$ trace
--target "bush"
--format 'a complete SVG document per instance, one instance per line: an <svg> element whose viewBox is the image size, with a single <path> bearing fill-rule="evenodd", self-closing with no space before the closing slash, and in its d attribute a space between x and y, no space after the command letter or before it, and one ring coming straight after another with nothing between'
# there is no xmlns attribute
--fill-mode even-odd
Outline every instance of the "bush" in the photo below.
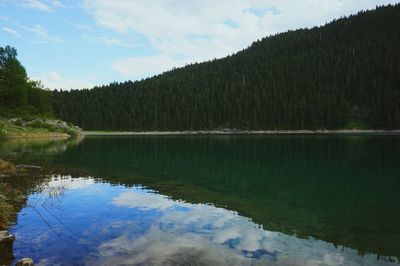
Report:
<svg viewBox="0 0 400 266"><path fill-rule="evenodd" d="M39 121L37 120L29 124L30 129L31 128L40 129L46 129L52 132L55 132L59 130L56 127L45 122Z"/></svg>

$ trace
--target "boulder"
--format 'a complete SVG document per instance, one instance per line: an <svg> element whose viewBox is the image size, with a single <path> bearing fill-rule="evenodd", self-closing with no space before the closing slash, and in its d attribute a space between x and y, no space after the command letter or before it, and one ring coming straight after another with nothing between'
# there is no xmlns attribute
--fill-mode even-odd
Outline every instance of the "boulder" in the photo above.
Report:
<svg viewBox="0 0 400 266"><path fill-rule="evenodd" d="M14 167L17 169L21 168L26 169L33 169L42 170L42 167L33 165L18 165Z"/></svg>
<svg viewBox="0 0 400 266"><path fill-rule="evenodd" d="M18 260L16 264L16 266L34 266L33 260L30 258L24 258L19 260Z"/></svg>
<svg viewBox="0 0 400 266"><path fill-rule="evenodd" d="M6 231L0 231L0 265L6 264L7 265L11 263L13 258L14 258L13 253L13 243L15 239L15 236Z"/></svg>

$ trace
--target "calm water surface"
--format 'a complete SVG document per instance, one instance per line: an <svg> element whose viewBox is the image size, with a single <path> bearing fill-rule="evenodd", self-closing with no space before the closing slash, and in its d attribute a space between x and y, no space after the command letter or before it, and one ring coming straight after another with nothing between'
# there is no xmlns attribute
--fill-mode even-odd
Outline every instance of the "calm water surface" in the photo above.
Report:
<svg viewBox="0 0 400 266"><path fill-rule="evenodd" d="M240 137L221 136L216 137L89 137L79 143L70 142L30 143L0 143L0 157L17 163L42 165L45 170L30 178L10 180L4 178L0 181L19 190L27 196L10 231L15 234L14 252L17 258L32 257L38 265L125 265L184 265L192 263L206 265L399 265L400 249L400 136L345 136L337 137L299 136L265 137L258 136Z"/></svg>

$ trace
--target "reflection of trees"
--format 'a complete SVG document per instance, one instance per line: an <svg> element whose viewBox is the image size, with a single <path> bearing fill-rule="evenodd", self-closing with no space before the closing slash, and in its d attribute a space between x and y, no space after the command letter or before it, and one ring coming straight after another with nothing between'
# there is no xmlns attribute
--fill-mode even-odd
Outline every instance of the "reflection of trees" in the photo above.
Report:
<svg viewBox="0 0 400 266"><path fill-rule="evenodd" d="M23 207L26 203L28 196L31 192L38 184L42 182L43 176L38 176L36 171L34 174L30 174L29 171L19 170L12 173L7 173L7 175L0 176L0 229L4 229L15 221L17 217L17 214Z"/></svg>
<svg viewBox="0 0 400 266"><path fill-rule="evenodd" d="M26 204L27 197L33 190L37 190L41 187L45 187L48 182L44 173L38 170L40 168L24 167L19 168L12 172L8 173L4 176L0 175L0 229L5 229L7 225L11 224L16 220L18 211ZM10 161L16 164L38 164L42 166L51 163L56 155L65 152L68 148L79 144L84 139L81 137L66 139L40 139L18 140L4 140L0 141L0 158ZM50 198L56 198L62 196L64 189L61 187L52 187L48 194ZM45 204L42 209L46 208Z"/></svg>
<svg viewBox="0 0 400 266"><path fill-rule="evenodd" d="M71 165L93 175L97 175L113 183L128 185L140 184L157 190L166 195L194 203L213 203L236 211L268 229L306 238L311 236L339 245L349 246L365 253L370 252L387 255L400 255L398 223L399 219L398 202L400 143L398 138L359 137L223 137L136 137L132 138L110 137L87 138L83 144L72 148L54 159L59 163ZM391 228L392 232L381 239L379 244L376 240L378 232L387 232L387 228Z"/></svg>
<svg viewBox="0 0 400 266"><path fill-rule="evenodd" d="M41 183L43 179L39 176L28 176L30 175L22 176L17 175L10 177L0 177L0 196L2 200L0 202L0 229L5 229L7 225L11 224L15 222L19 211L26 204L27 198L30 193L37 184Z"/></svg>
<svg viewBox="0 0 400 266"><path fill-rule="evenodd" d="M12 215L13 211L13 206L9 201L7 197L4 195L9 194L11 193L5 191L8 189L5 185L0 183L0 226L0 230L5 227L9 222L9 217Z"/></svg>
<svg viewBox="0 0 400 266"><path fill-rule="evenodd" d="M10 172L3 176L0 175L0 229L5 227L16 219L16 214L23 206L26 202L27 195L40 183L44 180L43 174L36 169L26 169L23 167L17 171ZM66 140L56 139L49 140L45 139L13 140L4 140L0 141L0 158L13 162L17 164L21 163L26 164L38 164L42 165L51 162L55 155L62 153L69 147L77 145L81 142L83 138L71 138Z"/></svg>
<svg viewBox="0 0 400 266"><path fill-rule="evenodd" d="M64 223L60 217L62 215L66 215L74 217L74 219L79 219L76 215L63 208L62 203L66 197L66 192L68 189L67 182L54 182L55 176L50 177L42 176L28 176L20 177L16 176L11 178L0 178L0 229L6 229L7 225L13 224L17 218L17 213L24 207L32 209L50 229L52 231L61 239L60 229L56 227L61 227L73 235L75 235ZM37 198L27 203L28 194L36 193ZM55 221L56 226L52 225Z"/></svg>
<svg viewBox="0 0 400 266"><path fill-rule="evenodd" d="M56 215L52 209L54 206L58 206L59 214L63 211L60 204L66 188L62 186L52 186L48 187L49 180L44 173L40 171L42 167L28 167L20 165L15 168L12 164L8 164L13 166L13 171L4 172L0 173L0 230L5 229L10 225L16 222L18 212L25 206L32 208L42 219L45 224L60 238L59 234L48 221L45 215L50 215L61 225L71 232L64 224L60 218ZM45 165L50 164L53 160L55 155L62 153L69 147L77 145L81 142L83 138L72 138L67 140L48 140L43 139L21 140L12 140L0 141L0 158L10 161L16 164L38 164L42 166L47 170ZM43 190L45 187L47 197L33 204L27 204L28 195L33 191ZM0 265L12 263L8 259L4 261L0 256ZM10 259L12 260L11 252Z"/></svg>
<svg viewBox="0 0 400 266"><path fill-rule="evenodd" d="M50 163L55 155L65 152L68 148L79 144L83 139L83 137L76 137L78 138L60 139L47 139L7 140L0 141L0 158L3 158L7 160L11 160L14 162L21 163L38 162L42 164L45 163Z"/></svg>

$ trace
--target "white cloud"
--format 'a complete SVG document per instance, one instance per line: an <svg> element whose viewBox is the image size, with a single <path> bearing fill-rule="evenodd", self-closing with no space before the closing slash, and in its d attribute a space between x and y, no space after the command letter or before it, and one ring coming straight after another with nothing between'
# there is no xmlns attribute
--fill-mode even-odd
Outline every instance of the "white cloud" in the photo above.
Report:
<svg viewBox="0 0 400 266"><path fill-rule="evenodd" d="M84 7L100 26L114 31L122 35L140 34L146 37L150 43L151 48L157 51L157 54L144 58L126 58L117 60L113 65L114 69L128 77L138 77L161 72L169 69L173 66L178 67L190 62L201 61L222 57L247 47L254 41L268 35L292 29L320 25L340 16L352 14L362 9L370 9L378 5L399 2L391 0L323 0L319 1L311 0L298 1L282 0L204 0L200 1L172 0L168 1L148 0L127 1L121 0L84 0ZM147 67L154 62L152 71Z"/></svg>
<svg viewBox="0 0 400 266"><path fill-rule="evenodd" d="M49 42L62 43L65 41L60 38L53 36L50 35L46 29L39 25L37 25L37 24L31 27L26 26L19 24L17 24L20 28L28 32L32 33L38 37L40 42Z"/></svg>
<svg viewBox="0 0 400 266"><path fill-rule="evenodd" d="M16 37L29 42L37 44L40 43L47 43L51 42L60 43L65 43L63 42L65 41L60 38L53 36L50 35L46 29L39 25L35 25L31 27L25 26L18 23L15 23L18 27L26 32L34 34L37 39L29 37L33 37L28 35L29 39L24 36L17 30L6 26L2 27L2 30L11 34L15 36Z"/></svg>
<svg viewBox="0 0 400 266"><path fill-rule="evenodd" d="M25 38L16 30L8 27L2 27L2 30L15 36L16 37L23 39Z"/></svg>
<svg viewBox="0 0 400 266"><path fill-rule="evenodd" d="M54 11L50 6L43 3L37 0L25 0L24 2L23 0L22 6L26 8L30 8L35 9L42 11L49 12L54 12Z"/></svg>
<svg viewBox="0 0 400 266"><path fill-rule="evenodd" d="M34 9L46 12L51 12L49 13L55 12L55 8L56 9L66 8L66 7L61 1L57 0L48 0L44 2L40 0L23 0L21 4L20 5L25 8Z"/></svg>
<svg viewBox="0 0 400 266"><path fill-rule="evenodd" d="M82 79L66 78L54 71L50 71L48 72L44 72L37 76L32 77L32 80L39 80L43 83L44 87L54 90L55 89L64 89L68 90L71 89L75 89L90 88L94 86L94 83L91 81Z"/></svg>
<svg viewBox="0 0 400 266"><path fill-rule="evenodd" d="M85 35L83 37L91 42L91 43L96 44L100 44L108 46L115 46L133 48L137 47L139 46L132 43L126 42L125 42L119 39L113 38L106 36L93 37Z"/></svg>
<svg viewBox="0 0 400 266"><path fill-rule="evenodd" d="M151 76L158 73L161 73L174 67L184 66L187 60L174 59L168 56L162 55L154 55L156 56L144 57L132 57L127 59L117 60L112 64L112 68L120 73L125 76L138 78L142 77Z"/></svg>
<svg viewBox="0 0 400 266"><path fill-rule="evenodd" d="M64 4L57 0L52 0L51 3L53 7L58 8L66 8Z"/></svg>
<svg viewBox="0 0 400 266"><path fill-rule="evenodd" d="M75 24L76 28L80 30L90 31L94 29L93 28L91 25L85 24Z"/></svg>

